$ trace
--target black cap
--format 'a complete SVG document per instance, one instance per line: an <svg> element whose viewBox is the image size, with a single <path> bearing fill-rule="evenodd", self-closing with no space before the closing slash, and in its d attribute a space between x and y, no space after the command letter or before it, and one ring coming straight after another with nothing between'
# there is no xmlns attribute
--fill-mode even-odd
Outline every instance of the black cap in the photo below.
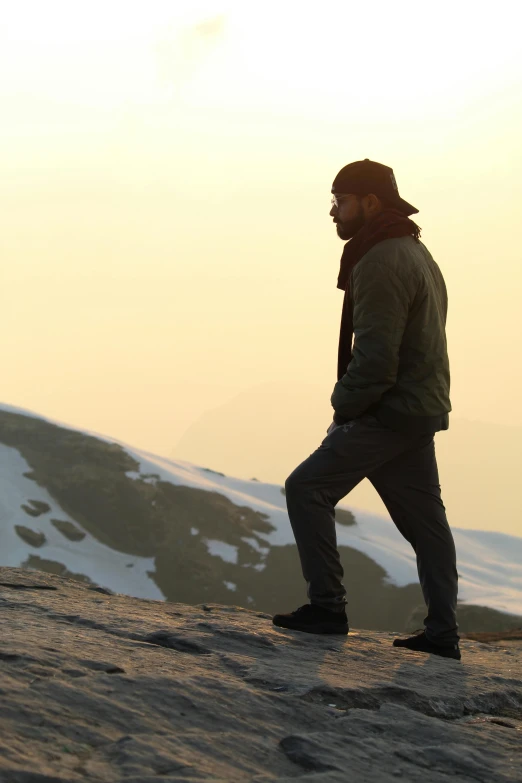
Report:
<svg viewBox="0 0 522 783"><path fill-rule="evenodd" d="M372 193L390 203L391 206L399 210L407 216L420 211L399 196L398 188L392 168L365 158L364 160L351 163L342 168L335 178L332 187L332 193L349 193L359 195L365 195Z"/></svg>

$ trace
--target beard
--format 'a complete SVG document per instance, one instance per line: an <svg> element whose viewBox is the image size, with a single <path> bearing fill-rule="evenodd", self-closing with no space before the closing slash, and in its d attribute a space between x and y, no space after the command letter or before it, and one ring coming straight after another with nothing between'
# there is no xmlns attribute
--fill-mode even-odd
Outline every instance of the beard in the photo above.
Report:
<svg viewBox="0 0 522 783"><path fill-rule="evenodd" d="M366 221L362 207L362 206L359 202L359 209L358 214L354 217L343 221L337 220L336 227L337 233L340 239L345 240L351 240L357 232L362 228Z"/></svg>

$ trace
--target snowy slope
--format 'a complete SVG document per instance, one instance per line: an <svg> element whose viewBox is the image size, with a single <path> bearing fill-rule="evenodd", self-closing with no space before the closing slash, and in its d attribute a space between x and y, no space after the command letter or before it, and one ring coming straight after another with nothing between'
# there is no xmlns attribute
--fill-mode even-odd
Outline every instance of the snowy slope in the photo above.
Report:
<svg viewBox="0 0 522 783"><path fill-rule="evenodd" d="M28 525L28 516L20 507L29 497L47 503L51 510L38 517L39 527L47 538L44 557L63 563L70 572L87 574L92 580L116 591L145 598L161 599L165 597L146 572L154 570L153 558L143 558L121 553L101 544L86 531L84 540L69 542L52 526L51 519L70 520L80 530L80 525L65 514L45 490L23 476L30 468L16 449L0 444L0 565L19 566L34 549L16 535L14 525ZM160 457L131 447L121 441L67 425L9 405L0 405L2 410L36 418L119 445L139 463L139 472L125 474L132 480L146 474L157 474L162 481L221 493L235 504L244 505L268 515L276 530L270 534L257 534L266 540L267 548L295 543L286 511L285 499L278 485L226 477L188 462ZM468 603L486 606L502 611L522 615L522 538L499 533L453 528L457 550L460 579L459 598ZM355 516L356 526L337 525L338 543L362 551L387 571L390 582L402 586L417 581L415 558L411 547L399 534L390 518L368 513L351 505L347 497L338 507L349 509ZM206 544L210 553L234 563L238 549L222 541L207 539ZM254 538L249 541L260 548Z"/></svg>
<svg viewBox="0 0 522 783"><path fill-rule="evenodd" d="M63 563L72 573L88 574L90 579L115 591L152 599L162 599L163 595L146 572L154 569L153 558L141 558L118 552L99 542L61 509L43 487L37 486L29 479L22 475L31 470L17 450L0 444L0 565L17 567L36 550L19 537L15 529L16 525L27 527L29 523L27 514L22 508L29 498L45 503L50 507L50 511L38 517L38 528L46 536L45 558ZM68 541L51 522L51 518L73 522L75 527L86 534L82 541Z"/></svg>
<svg viewBox="0 0 522 783"><path fill-rule="evenodd" d="M516 614L522 614L522 538L493 532L476 531L453 528L460 577L459 598L468 603L477 604ZM140 473L158 472L162 480L220 492L236 503L244 504L268 514L276 532L262 535L271 546L295 543L286 510L285 499L279 486L255 481L245 481L209 473L187 462L170 460L126 447L129 454L140 462ZM338 504L338 508L346 508L354 514L357 524L349 527L337 525L337 544L353 547L366 554L386 570L391 582L400 586L418 581L415 557L412 549L398 532L390 518L368 513L353 506L346 499ZM223 556L227 556L224 547Z"/></svg>

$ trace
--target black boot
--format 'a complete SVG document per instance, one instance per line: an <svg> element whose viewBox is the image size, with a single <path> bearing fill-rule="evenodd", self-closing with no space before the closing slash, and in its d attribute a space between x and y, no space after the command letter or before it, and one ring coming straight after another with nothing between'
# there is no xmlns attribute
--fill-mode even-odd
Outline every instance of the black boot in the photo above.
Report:
<svg viewBox="0 0 522 783"><path fill-rule="evenodd" d="M280 627L311 633L322 634L348 634L349 629L345 608L340 611L331 611L319 606L311 604L306 604L293 612L285 614L276 614L273 618L273 624Z"/></svg>
<svg viewBox="0 0 522 783"><path fill-rule="evenodd" d="M396 638L393 642L393 646L407 648L409 650L435 654L444 657L460 660L461 656L460 649L458 643L447 645L438 645L428 640L424 631L404 639Z"/></svg>

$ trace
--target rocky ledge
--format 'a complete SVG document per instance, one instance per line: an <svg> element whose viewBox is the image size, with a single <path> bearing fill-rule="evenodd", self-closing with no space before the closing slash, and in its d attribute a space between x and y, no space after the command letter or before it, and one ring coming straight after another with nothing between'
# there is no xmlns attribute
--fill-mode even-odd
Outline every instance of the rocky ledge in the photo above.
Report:
<svg viewBox="0 0 522 783"><path fill-rule="evenodd" d="M346 637L323 637L274 628L269 615L236 607L213 604L193 606L132 598L65 578L23 569L0 568L0 783L66 783L85 780L128 783L218 781L222 783L304 780L311 783L414 781L499 783L522 780L522 639L513 632L510 639L462 640L462 662L392 648L393 634L355 630Z"/></svg>

